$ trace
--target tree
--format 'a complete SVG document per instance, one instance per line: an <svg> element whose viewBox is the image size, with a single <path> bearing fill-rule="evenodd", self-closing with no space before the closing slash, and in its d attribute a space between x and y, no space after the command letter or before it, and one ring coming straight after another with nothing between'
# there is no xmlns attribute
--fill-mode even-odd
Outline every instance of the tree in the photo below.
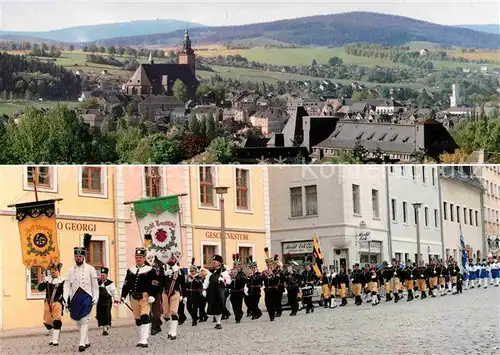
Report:
<svg viewBox="0 0 500 355"><path fill-rule="evenodd" d="M390 89L388 87L384 86L380 88L380 98L385 99L391 98L389 97L391 96Z"/></svg>
<svg viewBox="0 0 500 355"><path fill-rule="evenodd" d="M364 148L362 144L360 139L356 139L354 149L353 147L352 155L355 160L363 162L367 160L368 151Z"/></svg>
<svg viewBox="0 0 500 355"><path fill-rule="evenodd" d="M199 136L202 137L206 137L207 121L207 117L205 116L204 115L200 121L199 126Z"/></svg>
<svg viewBox="0 0 500 355"><path fill-rule="evenodd" d="M25 95L25 99L28 100L28 101L33 99L33 94L29 91L31 90L26 90Z"/></svg>
<svg viewBox="0 0 500 355"><path fill-rule="evenodd" d="M191 113L188 117L188 128L190 132L194 135L199 137L200 135L200 126L199 121L195 113Z"/></svg>
<svg viewBox="0 0 500 355"><path fill-rule="evenodd" d="M139 127L128 127L126 128L120 128L117 133L116 140L116 150L118 157L118 162L123 164L124 163L134 163L133 156L135 151L144 135L142 131Z"/></svg>
<svg viewBox="0 0 500 355"><path fill-rule="evenodd" d="M170 137L163 133L157 133L143 138L139 143L133 154L134 162L141 163L168 164L176 164L180 162L184 159L185 155L183 148L179 141Z"/></svg>
<svg viewBox="0 0 500 355"><path fill-rule="evenodd" d="M196 92L196 97L199 99L213 91L213 88L210 86L206 84L201 84L198 88Z"/></svg>
<svg viewBox="0 0 500 355"><path fill-rule="evenodd" d="M68 44L68 50L69 52L73 52L74 50L74 45L70 44L69 46Z"/></svg>
<svg viewBox="0 0 500 355"><path fill-rule="evenodd" d="M125 48L120 46L117 51L120 56L123 56L124 55L126 51Z"/></svg>
<svg viewBox="0 0 500 355"><path fill-rule="evenodd" d="M205 135L208 139L212 139L215 138L216 134L216 124L215 119L212 113L210 113L206 121L206 130Z"/></svg>
<svg viewBox="0 0 500 355"><path fill-rule="evenodd" d="M3 90L1 94L1 96L0 96L2 101L7 101L8 97L8 92L5 90Z"/></svg>
<svg viewBox="0 0 500 355"><path fill-rule="evenodd" d="M445 153L440 155L439 158L440 163L445 164L465 164L469 162L470 158L470 154L462 150L458 149L453 153Z"/></svg>
<svg viewBox="0 0 500 355"><path fill-rule="evenodd" d="M97 99L89 99L91 100L82 101L79 105L80 108L83 109L95 109L100 107L99 103L98 103Z"/></svg>
<svg viewBox="0 0 500 355"><path fill-rule="evenodd" d="M116 54L117 52L115 47L113 46L111 46L107 48L107 52L112 55Z"/></svg>
<svg viewBox="0 0 500 355"><path fill-rule="evenodd" d="M233 142L222 138L215 138L210 144L207 149L207 152L214 156L217 161L222 164L228 164L234 161L236 154L236 148Z"/></svg>
<svg viewBox="0 0 500 355"><path fill-rule="evenodd" d="M13 92L11 90L9 93L9 101L14 101L15 97Z"/></svg>
<svg viewBox="0 0 500 355"><path fill-rule="evenodd" d="M177 79L174 84L172 89L174 96L184 103L188 101L189 99L189 93L187 88L185 84L179 79Z"/></svg>

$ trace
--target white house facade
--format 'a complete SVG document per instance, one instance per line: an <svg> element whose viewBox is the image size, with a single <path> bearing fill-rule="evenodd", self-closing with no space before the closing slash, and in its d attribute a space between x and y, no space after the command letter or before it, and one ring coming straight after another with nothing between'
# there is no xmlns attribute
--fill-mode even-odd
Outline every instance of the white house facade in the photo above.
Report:
<svg viewBox="0 0 500 355"><path fill-rule="evenodd" d="M354 166L320 165L316 166L289 166L285 168L273 167L269 169L271 232L271 252L281 256L288 255L300 264L311 254L314 235L318 235L325 264L339 269L340 265L349 267L356 262L364 264L370 260L378 263L388 258L389 254L387 235L388 226L387 215L387 184L385 168L380 166Z"/></svg>
<svg viewBox="0 0 500 355"><path fill-rule="evenodd" d="M478 258L481 259L485 254L484 244L485 232L484 223L481 223L482 197L483 189L480 181L473 174L470 167L449 167L440 167L440 179L442 202L442 222L444 237L445 258L452 256L455 260L460 260L460 232L462 231L468 254L475 262Z"/></svg>
<svg viewBox="0 0 500 355"><path fill-rule="evenodd" d="M440 212L440 198L438 172L436 167L412 165L386 167L388 175L389 196L388 200L389 208L389 240L391 256L400 261L412 260L417 261L417 221L420 237L420 253L421 260L428 261L430 257L440 258L444 255L443 240Z"/></svg>

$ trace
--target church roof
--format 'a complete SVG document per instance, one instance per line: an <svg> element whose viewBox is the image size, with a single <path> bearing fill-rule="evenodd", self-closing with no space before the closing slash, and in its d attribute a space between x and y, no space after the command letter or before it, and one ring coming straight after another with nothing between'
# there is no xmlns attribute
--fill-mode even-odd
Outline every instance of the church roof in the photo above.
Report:
<svg viewBox="0 0 500 355"><path fill-rule="evenodd" d="M139 76L139 80L142 80L143 85L159 86L163 86L163 76L168 76L168 81L172 83L179 79L184 82L185 85L189 87L196 87L199 85L199 81L193 73L190 67L184 64L142 64L133 75L130 84L135 84L134 80L136 76Z"/></svg>
<svg viewBox="0 0 500 355"><path fill-rule="evenodd" d="M132 85L151 86L151 83L145 70L143 65L140 65L138 69L137 69L129 80L127 84Z"/></svg>

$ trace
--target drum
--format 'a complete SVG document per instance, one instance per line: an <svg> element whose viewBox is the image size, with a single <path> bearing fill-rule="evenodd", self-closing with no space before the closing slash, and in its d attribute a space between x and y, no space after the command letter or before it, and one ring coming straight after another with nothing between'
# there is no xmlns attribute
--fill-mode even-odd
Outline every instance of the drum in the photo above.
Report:
<svg viewBox="0 0 500 355"><path fill-rule="evenodd" d="M305 297L312 297L313 295L314 290L312 286L306 286L302 288L302 296Z"/></svg>

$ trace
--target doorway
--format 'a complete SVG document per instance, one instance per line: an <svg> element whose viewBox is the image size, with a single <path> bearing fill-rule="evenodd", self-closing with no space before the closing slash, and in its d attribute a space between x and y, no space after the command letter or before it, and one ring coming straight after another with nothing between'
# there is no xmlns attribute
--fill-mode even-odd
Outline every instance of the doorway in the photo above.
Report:
<svg viewBox="0 0 500 355"><path fill-rule="evenodd" d="M333 262L334 268L337 273L340 271L340 267L343 267L347 272L349 262L348 257L348 250L346 249L334 249L333 252L334 257Z"/></svg>

